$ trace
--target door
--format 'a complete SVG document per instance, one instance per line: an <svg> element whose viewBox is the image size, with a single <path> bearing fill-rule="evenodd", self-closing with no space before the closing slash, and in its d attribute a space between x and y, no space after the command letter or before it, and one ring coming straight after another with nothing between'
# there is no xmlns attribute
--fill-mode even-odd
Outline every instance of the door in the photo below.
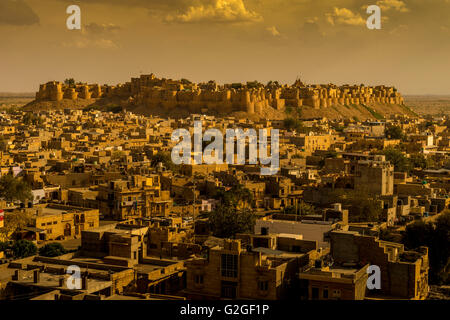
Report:
<svg viewBox="0 0 450 320"><path fill-rule="evenodd" d="M236 299L237 293L237 283L234 282L222 281L221 292L221 296L222 298L231 299Z"/></svg>

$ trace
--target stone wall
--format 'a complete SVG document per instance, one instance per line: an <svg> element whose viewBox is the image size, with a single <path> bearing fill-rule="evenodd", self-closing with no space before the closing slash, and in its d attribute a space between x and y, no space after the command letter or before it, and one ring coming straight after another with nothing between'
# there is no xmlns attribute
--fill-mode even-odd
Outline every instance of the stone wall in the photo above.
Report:
<svg viewBox="0 0 450 320"><path fill-rule="evenodd" d="M138 78L132 78L130 82L114 86L93 84L89 85L80 83L73 85L68 85L54 81L41 85L36 95L36 101L60 101L64 99L74 100L81 99L97 99L101 98L118 99L150 108L160 108L168 110L176 108L183 108L193 113L211 111L224 113L236 111L242 111L252 114L259 114L266 108L272 108L278 110L283 110L287 107L299 108L303 106L308 106L316 108L327 108L334 105L369 104L377 103L386 104L403 104L403 98L395 88L386 86L366 87L362 85L348 86L350 85L338 86L332 84L322 85L306 85L299 81L292 85L275 86L253 85L218 85L213 81L198 84L189 82L185 80L159 79L152 75L142 75Z"/></svg>

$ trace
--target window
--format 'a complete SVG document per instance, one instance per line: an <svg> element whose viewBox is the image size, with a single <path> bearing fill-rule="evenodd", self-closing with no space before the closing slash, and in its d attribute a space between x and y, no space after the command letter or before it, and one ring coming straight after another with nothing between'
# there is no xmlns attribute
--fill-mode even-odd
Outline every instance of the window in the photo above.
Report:
<svg viewBox="0 0 450 320"><path fill-rule="evenodd" d="M341 296L341 290L337 289L338 290L333 290L333 298L340 298Z"/></svg>
<svg viewBox="0 0 450 320"><path fill-rule="evenodd" d="M236 278L238 275L238 257L237 255L223 254L221 256L221 268L222 276L227 277L231 277Z"/></svg>
<svg viewBox="0 0 450 320"><path fill-rule="evenodd" d="M94 227L94 222L89 222L89 227Z"/></svg>
<svg viewBox="0 0 450 320"><path fill-rule="evenodd" d="M198 284L202 284L204 283L204 279L203 275L196 275L195 278L195 283Z"/></svg>
<svg viewBox="0 0 450 320"><path fill-rule="evenodd" d="M323 291L323 297L324 299L328 299L328 288L324 288Z"/></svg>
<svg viewBox="0 0 450 320"><path fill-rule="evenodd" d="M258 289L262 291L267 291L268 289L268 281L259 281L258 284Z"/></svg>
<svg viewBox="0 0 450 320"><path fill-rule="evenodd" d="M47 222L47 225L52 225L52 222Z"/></svg>
<svg viewBox="0 0 450 320"><path fill-rule="evenodd" d="M53 225L56 225L57 223L57 221L55 221L54 220Z"/></svg>

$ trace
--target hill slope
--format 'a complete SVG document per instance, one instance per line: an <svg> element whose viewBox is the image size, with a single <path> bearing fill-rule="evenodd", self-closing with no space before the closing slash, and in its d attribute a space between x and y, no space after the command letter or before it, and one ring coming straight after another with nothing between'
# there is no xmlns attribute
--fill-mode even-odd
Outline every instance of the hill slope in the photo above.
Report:
<svg viewBox="0 0 450 320"><path fill-rule="evenodd" d="M110 111L120 106L136 114L162 116L162 117L181 118L186 117L190 115L189 110L178 108L167 110L156 108L151 109L142 105L135 105L126 101L98 99L81 99L73 100L65 99L59 102L45 101L33 101L24 106L23 110L36 112L42 110L80 109L91 108L106 111ZM349 105L351 106L338 105L317 109L308 106L304 106L299 109L300 118L304 119L321 118L333 119L378 120L391 115L396 114L405 115L413 117L417 115L412 110L403 105L379 104L378 103L367 105ZM291 116L290 108L283 110L278 110L271 108L265 108L260 115L249 115L244 112L235 112L231 114L210 113L210 115L221 116L235 116L239 118L249 118L255 120L263 118L280 120L285 118Z"/></svg>

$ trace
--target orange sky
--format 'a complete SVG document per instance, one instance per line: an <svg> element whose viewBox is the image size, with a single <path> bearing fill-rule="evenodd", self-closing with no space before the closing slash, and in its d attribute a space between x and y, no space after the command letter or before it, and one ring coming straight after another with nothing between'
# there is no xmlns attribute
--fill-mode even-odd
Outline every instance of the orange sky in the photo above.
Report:
<svg viewBox="0 0 450 320"><path fill-rule="evenodd" d="M369 85L384 84L396 86L403 94L450 94L450 0L217 0L0 0L0 91L36 91L40 83L72 77L79 81L94 83L122 83L142 73L154 73L158 76L176 79L184 77L196 82L214 79L221 83L257 80L264 82L275 80L291 84L300 76L306 83L364 83ZM365 7L377 3L382 9L382 30L367 30ZM66 30L66 7L77 3L82 9L82 30Z"/></svg>

